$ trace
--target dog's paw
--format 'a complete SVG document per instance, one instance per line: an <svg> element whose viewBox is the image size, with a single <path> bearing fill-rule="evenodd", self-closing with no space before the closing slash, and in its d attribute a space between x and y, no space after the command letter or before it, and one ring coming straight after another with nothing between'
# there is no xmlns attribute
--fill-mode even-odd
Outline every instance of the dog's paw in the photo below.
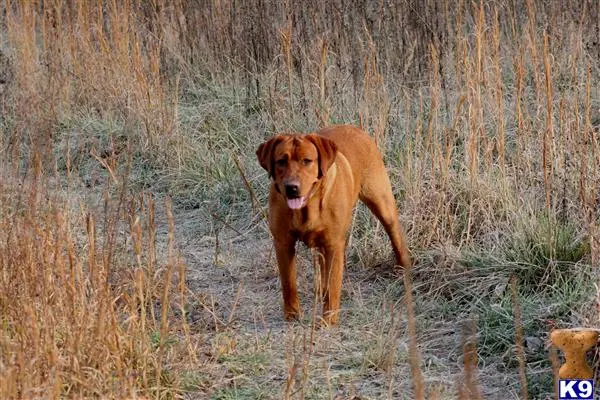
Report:
<svg viewBox="0 0 600 400"><path fill-rule="evenodd" d="M285 310L284 313L284 317L286 321L299 321L302 317L301 312L294 310Z"/></svg>
<svg viewBox="0 0 600 400"><path fill-rule="evenodd" d="M335 312L329 311L330 312L326 312L324 316L319 321L319 325L318 323L319 328L324 329L332 327L337 325L339 320L339 311Z"/></svg>

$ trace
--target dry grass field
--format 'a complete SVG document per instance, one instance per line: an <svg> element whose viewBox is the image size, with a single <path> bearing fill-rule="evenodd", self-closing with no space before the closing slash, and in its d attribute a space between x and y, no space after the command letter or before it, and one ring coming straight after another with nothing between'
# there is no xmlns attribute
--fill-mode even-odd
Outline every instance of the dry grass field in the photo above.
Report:
<svg viewBox="0 0 600 400"><path fill-rule="evenodd" d="M0 10L0 399L116 398L139 399L552 399L560 355L547 342L554 327L600 326L600 4L597 0L557 1L374 0L346 1L184 0L3 1ZM357 207L350 236L339 328L315 329L319 299L313 293L311 251L299 246L299 280L304 316L300 322L286 323L282 317L277 270L265 218L269 178L255 160L255 148L277 131L310 131L332 123L353 123L371 132L383 152L416 266L404 276L392 267L392 254L385 232L364 206Z"/></svg>

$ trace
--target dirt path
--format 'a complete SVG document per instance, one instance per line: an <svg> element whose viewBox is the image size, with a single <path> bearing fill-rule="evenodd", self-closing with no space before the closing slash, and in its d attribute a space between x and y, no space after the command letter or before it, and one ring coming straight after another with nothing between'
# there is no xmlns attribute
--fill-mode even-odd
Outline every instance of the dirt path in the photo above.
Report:
<svg viewBox="0 0 600 400"><path fill-rule="evenodd" d="M403 304L403 286L398 276L386 266L370 269L349 265L345 275L342 302L343 311L340 327L312 332L311 321L313 291L310 252L303 247L299 248L299 287L304 316L301 322L287 323L282 318L278 276L271 253L271 242L260 221L242 235L227 228L221 230L218 236L197 233L202 222L194 211L176 215L177 244L187 265L189 287L198 297L200 304L193 317L206 334L208 358L206 368L211 377L207 390L200 398L225 399L279 399L291 394L293 399L303 395L311 399L351 399L410 398L411 384ZM431 340L432 352L421 350L427 389L439 392L441 398L455 398L457 380L462 379L461 362L442 359L439 354L450 341L455 348L457 332L450 327L442 337L430 337L431 332L419 334L421 340ZM511 398L497 386L485 387L486 398Z"/></svg>

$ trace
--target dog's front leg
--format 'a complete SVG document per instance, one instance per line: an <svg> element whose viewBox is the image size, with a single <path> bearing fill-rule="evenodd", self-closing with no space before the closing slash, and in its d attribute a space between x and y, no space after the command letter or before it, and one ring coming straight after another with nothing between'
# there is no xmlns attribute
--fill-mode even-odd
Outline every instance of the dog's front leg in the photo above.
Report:
<svg viewBox="0 0 600 400"><path fill-rule="evenodd" d="M344 267L345 242L341 240L332 244L325 246L324 251L325 259L321 266L321 284L324 292L323 303L323 318L326 325L336 325L339 319L340 300Z"/></svg>
<svg viewBox="0 0 600 400"><path fill-rule="evenodd" d="M280 276L284 307L284 315L287 320L296 319L300 317L300 308L297 290L296 277L295 248L295 241L291 240L279 240L274 242L275 246L276 254Z"/></svg>

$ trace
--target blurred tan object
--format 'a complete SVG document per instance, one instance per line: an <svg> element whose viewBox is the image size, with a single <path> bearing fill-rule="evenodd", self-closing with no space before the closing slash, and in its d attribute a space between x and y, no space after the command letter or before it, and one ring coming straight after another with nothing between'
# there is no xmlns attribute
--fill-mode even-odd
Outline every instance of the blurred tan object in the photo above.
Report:
<svg viewBox="0 0 600 400"><path fill-rule="evenodd" d="M559 371L559 377L562 379L592 379L594 376L594 371L588 364L586 358L587 351L597 344L598 338L598 331L593 329L575 328L577 329L560 329L554 330L551 334L551 342L564 353L565 358L565 362L561 367Z"/></svg>

